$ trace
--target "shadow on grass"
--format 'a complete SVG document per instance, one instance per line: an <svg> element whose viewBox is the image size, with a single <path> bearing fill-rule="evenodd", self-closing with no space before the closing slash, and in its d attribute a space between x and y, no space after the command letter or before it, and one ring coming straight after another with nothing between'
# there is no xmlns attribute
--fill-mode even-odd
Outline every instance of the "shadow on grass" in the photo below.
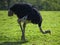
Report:
<svg viewBox="0 0 60 45"><path fill-rule="evenodd" d="M26 42L6 42L0 43L0 45L21 45L28 42L29 41L24 41Z"/></svg>

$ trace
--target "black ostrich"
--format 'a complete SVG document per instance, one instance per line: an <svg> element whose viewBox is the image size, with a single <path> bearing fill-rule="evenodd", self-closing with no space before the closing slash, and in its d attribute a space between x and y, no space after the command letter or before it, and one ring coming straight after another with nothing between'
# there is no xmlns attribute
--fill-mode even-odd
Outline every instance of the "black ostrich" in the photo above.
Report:
<svg viewBox="0 0 60 45"><path fill-rule="evenodd" d="M20 26L22 32L22 36L21 39L24 40L25 40L25 28L27 23L30 22L34 24L38 24L38 26L40 29L40 30L43 34L50 33L51 33L50 30L44 31L42 30L41 26L42 22L42 18L39 12L33 7L32 6L32 5L24 3L20 3L22 4L15 4L10 7L8 12L8 16L13 16L13 13L15 13L18 18L18 23ZM21 22L23 22L23 25L21 25Z"/></svg>

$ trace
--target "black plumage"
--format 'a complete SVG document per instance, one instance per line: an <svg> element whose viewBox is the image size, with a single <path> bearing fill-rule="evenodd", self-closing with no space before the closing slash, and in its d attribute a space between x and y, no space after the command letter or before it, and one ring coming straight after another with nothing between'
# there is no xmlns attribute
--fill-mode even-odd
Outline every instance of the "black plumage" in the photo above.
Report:
<svg viewBox="0 0 60 45"><path fill-rule="evenodd" d="M11 10L16 14L18 18L22 18L27 15L27 20L30 20L32 23L37 24L41 22L42 20L42 18L39 12L33 7L31 6L33 5L25 4L14 4L11 8L10 6L10 10Z"/></svg>

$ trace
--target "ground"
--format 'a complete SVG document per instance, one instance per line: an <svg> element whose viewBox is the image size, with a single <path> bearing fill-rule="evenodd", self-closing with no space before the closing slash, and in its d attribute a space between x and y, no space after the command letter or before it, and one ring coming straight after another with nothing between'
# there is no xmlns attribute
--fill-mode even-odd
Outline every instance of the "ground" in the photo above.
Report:
<svg viewBox="0 0 60 45"><path fill-rule="evenodd" d="M29 42L22 43L21 40L21 30L17 22L17 17L15 15L11 17L8 17L7 12L8 11L6 11L2 10L4 11L0 11L0 45L60 45L60 11L40 11L41 14L43 18L43 21L42 26L43 30L51 30L52 34L51 32L51 36L50 34L42 34L39 30L38 25L34 24L31 23L27 24L26 28L26 32L25 35L26 33L26 38L28 41Z"/></svg>

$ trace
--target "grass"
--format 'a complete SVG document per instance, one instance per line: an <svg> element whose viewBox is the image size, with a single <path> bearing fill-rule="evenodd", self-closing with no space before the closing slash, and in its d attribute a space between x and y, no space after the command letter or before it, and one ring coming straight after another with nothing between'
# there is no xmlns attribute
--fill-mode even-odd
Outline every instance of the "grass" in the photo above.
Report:
<svg viewBox="0 0 60 45"><path fill-rule="evenodd" d="M24 43L21 42L21 31L19 26L17 22L17 17L15 15L11 17L8 17L7 15L7 11L0 11L0 45L60 45L60 11L42 11L40 12L43 18L43 21L42 26L43 30L49 30L47 29L51 30L52 34L51 35L47 34L42 34L39 30L38 25L34 24L31 23L27 24L26 31L25 35L26 33L26 40L27 38L28 42Z"/></svg>

